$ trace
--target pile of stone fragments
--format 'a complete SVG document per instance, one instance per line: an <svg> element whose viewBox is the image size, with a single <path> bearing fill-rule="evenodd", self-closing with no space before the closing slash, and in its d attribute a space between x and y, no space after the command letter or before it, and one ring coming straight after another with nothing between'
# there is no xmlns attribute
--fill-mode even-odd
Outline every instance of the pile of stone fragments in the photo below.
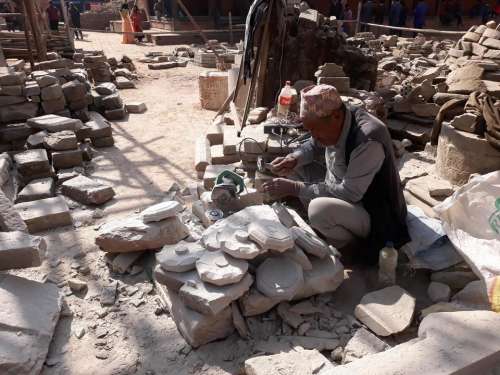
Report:
<svg viewBox="0 0 500 375"><path fill-rule="evenodd" d="M154 51L146 53L144 58L139 59L139 62L147 63L150 70L161 70L174 68L179 67L186 67L188 63L194 56L194 52L188 47L177 47L172 53L160 52L154 52Z"/></svg>

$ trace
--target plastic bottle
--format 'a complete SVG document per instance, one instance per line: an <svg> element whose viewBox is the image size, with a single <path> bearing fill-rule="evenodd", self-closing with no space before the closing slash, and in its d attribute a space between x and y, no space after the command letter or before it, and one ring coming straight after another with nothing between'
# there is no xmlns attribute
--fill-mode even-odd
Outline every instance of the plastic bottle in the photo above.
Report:
<svg viewBox="0 0 500 375"><path fill-rule="evenodd" d="M396 270L398 262L398 252L394 247L392 242L388 242L384 248L380 250L379 257L379 270L378 277L380 286L388 286L396 284Z"/></svg>
<svg viewBox="0 0 500 375"><path fill-rule="evenodd" d="M277 114L279 118L287 118L290 108L292 102L293 90L291 86L291 82L286 80L286 84L282 89L279 96L278 101L278 112Z"/></svg>

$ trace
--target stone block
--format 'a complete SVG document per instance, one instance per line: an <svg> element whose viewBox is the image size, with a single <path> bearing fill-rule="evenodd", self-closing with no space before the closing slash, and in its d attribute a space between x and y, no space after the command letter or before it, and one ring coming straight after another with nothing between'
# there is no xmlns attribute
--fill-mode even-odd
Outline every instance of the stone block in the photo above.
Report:
<svg viewBox="0 0 500 375"><path fill-rule="evenodd" d="M135 86L134 82L127 78L123 76L117 76L116 79L115 83L118 89L131 89L135 88Z"/></svg>
<svg viewBox="0 0 500 375"><path fill-rule="evenodd" d="M238 136L235 126L223 126L223 155L232 155L237 154L240 150L239 146L243 139Z"/></svg>
<svg viewBox="0 0 500 375"><path fill-rule="evenodd" d="M234 284L223 286L216 286L204 283L200 280L193 282L189 281L182 286L179 291L179 296L184 303L190 308L202 314L213 315L217 315L225 309L234 301L241 297L250 287L253 282L253 277L247 273L242 280Z"/></svg>
<svg viewBox="0 0 500 375"><path fill-rule="evenodd" d="M95 138L91 140L93 146L97 148L99 148L112 147L114 144L114 138L111 136L112 137Z"/></svg>
<svg viewBox="0 0 500 375"><path fill-rule="evenodd" d="M5 270L22 268L37 267L41 265L46 249L46 244L43 237L32 236L24 232L18 231L13 231L11 232L0 232L0 270Z"/></svg>
<svg viewBox="0 0 500 375"><path fill-rule="evenodd" d="M91 120L85 124L90 128L89 138L93 139L97 138L112 137L112 128L110 122L105 119L102 115L96 112L91 111L89 114Z"/></svg>
<svg viewBox="0 0 500 375"><path fill-rule="evenodd" d="M146 112L147 108L146 104L142 102L130 102L126 104L126 109L128 113L139 114Z"/></svg>
<svg viewBox="0 0 500 375"><path fill-rule="evenodd" d="M196 263L196 268L200 277L204 282L219 286L224 286L236 283L242 280L248 270L248 262L244 260L234 258L221 251L211 251L203 254Z"/></svg>
<svg viewBox="0 0 500 375"><path fill-rule="evenodd" d="M3 68L0 72L0 86L7 86L20 85L25 81L26 77L25 73L23 72L10 72L5 68Z"/></svg>
<svg viewBox="0 0 500 375"><path fill-rule="evenodd" d="M14 206L27 226L30 233L34 233L49 229L72 224L72 219L67 205L63 198L59 197L52 198L48 198L35 201L20 203Z"/></svg>
<svg viewBox="0 0 500 375"><path fill-rule="evenodd" d="M0 89L0 96L25 96L27 95L23 95L23 86L21 85L13 85L11 86L1 86Z"/></svg>
<svg viewBox="0 0 500 375"><path fill-rule="evenodd" d="M0 374L39 374L42 370L62 307L62 298L57 287L50 283L41 283L15 276L5 274L0 276L0 324L3 328L0 334L0 351L1 355L0 368Z"/></svg>
<svg viewBox="0 0 500 375"><path fill-rule="evenodd" d="M498 39L490 38L486 38L481 44L484 46L497 50L500 50L500 40Z"/></svg>
<svg viewBox="0 0 500 375"><path fill-rule="evenodd" d="M68 103L81 101L85 99L87 91L85 84L84 84L77 80L73 80L62 85L62 90L66 100Z"/></svg>
<svg viewBox="0 0 500 375"><path fill-rule="evenodd" d="M375 333L380 336L389 336L393 334L401 332L409 326L413 318L415 307L415 298L408 294L405 290L398 286L391 286L365 295L355 309L354 313L356 317Z"/></svg>
<svg viewBox="0 0 500 375"><path fill-rule="evenodd" d="M225 164L225 165L234 163L240 161L240 158L238 154L225 155L223 149L224 151L224 149L223 145L216 145L210 147L210 152L211 160L212 164L216 165L221 164Z"/></svg>
<svg viewBox="0 0 500 375"><path fill-rule="evenodd" d="M177 216L163 220L159 222L144 223L140 216L134 216L126 219L118 219L107 223L101 226L95 241L98 246L104 251L109 252L126 252L147 250L158 249L167 244L175 244L189 235L189 230L180 220Z"/></svg>
<svg viewBox="0 0 500 375"><path fill-rule="evenodd" d="M105 116L107 120L112 121L120 120L124 119L127 113L125 105L120 108L105 111Z"/></svg>
<svg viewBox="0 0 500 375"><path fill-rule="evenodd" d="M53 101L58 99L62 97L63 95L62 87L58 84L54 84L43 88L41 90L41 99L44 101Z"/></svg>
<svg viewBox="0 0 500 375"><path fill-rule="evenodd" d="M60 113L60 112L65 110L66 102L64 96L62 96L59 98L54 100L50 100L42 101L42 107L45 113L48 114L55 114Z"/></svg>
<svg viewBox="0 0 500 375"><path fill-rule="evenodd" d="M19 121L25 121L28 119L37 115L40 106L36 103L26 102L25 103L2 107L2 110L0 112L0 123L9 123Z"/></svg>
<svg viewBox="0 0 500 375"><path fill-rule="evenodd" d="M500 59L500 50L488 50L484 55L483 57L489 59L497 60Z"/></svg>
<svg viewBox="0 0 500 375"><path fill-rule="evenodd" d="M58 132L49 134L44 140L44 145L47 149L57 151L75 150L78 146L78 141L74 131L66 130Z"/></svg>
<svg viewBox="0 0 500 375"><path fill-rule="evenodd" d="M42 179L37 179L33 180L26 185L17 195L16 199L16 203L26 202L48 198L53 197L55 193L55 186L53 178L44 178Z"/></svg>
<svg viewBox="0 0 500 375"><path fill-rule="evenodd" d="M206 137L198 137L195 144L195 170L198 172L205 172L208 165L212 163L211 154L211 149L209 141Z"/></svg>
<svg viewBox="0 0 500 375"><path fill-rule="evenodd" d="M182 206L179 202L175 201L165 201L154 205L147 208L141 212L141 216L145 223L156 222L175 216L183 210Z"/></svg>
<svg viewBox="0 0 500 375"><path fill-rule="evenodd" d="M302 266L287 257L281 256L267 258L257 269L256 274L256 286L259 291L268 297L280 301L290 300L304 287L304 279Z"/></svg>
<svg viewBox="0 0 500 375"><path fill-rule="evenodd" d="M34 174L48 171L50 170L50 166L46 150L44 149L32 149L14 155L13 159L19 172L20 173L26 176L34 175Z"/></svg>
<svg viewBox="0 0 500 375"><path fill-rule="evenodd" d="M43 116L35 117L28 120L27 123L31 128L38 130L46 130L51 133L63 131L76 131L82 126L82 122L80 120L56 115L52 114L48 114Z"/></svg>
<svg viewBox="0 0 500 375"><path fill-rule="evenodd" d="M101 183L87 177L81 175L64 182L61 186L61 190L63 194L82 204L91 205L100 205L109 201L115 196L115 192L111 186Z"/></svg>
<svg viewBox="0 0 500 375"><path fill-rule="evenodd" d="M108 110L118 109L123 107L123 102L119 94L120 93L115 93L103 97L102 99L102 103L105 109Z"/></svg>
<svg viewBox="0 0 500 375"><path fill-rule="evenodd" d="M462 39L466 41L473 42L478 42L482 35L474 32L468 32L466 33L465 33Z"/></svg>
<svg viewBox="0 0 500 375"><path fill-rule="evenodd" d="M359 328L356 332L352 338L348 342L345 348L344 353L344 358L343 363L349 363L364 357L370 355L382 352L390 348L390 346L373 334L364 328Z"/></svg>
<svg viewBox="0 0 500 375"><path fill-rule="evenodd" d="M334 367L326 357L321 354L318 350L300 350L294 350L289 352L276 354L268 356L258 356L245 360L245 375L269 375L273 374L294 375L325 375L333 373Z"/></svg>
<svg viewBox="0 0 500 375"><path fill-rule="evenodd" d="M478 116L476 114L470 113L465 113L454 117L450 124L450 125L454 127L456 129L467 132L473 133L479 120Z"/></svg>
<svg viewBox="0 0 500 375"><path fill-rule="evenodd" d="M88 103L87 104L87 99L84 97L83 99L76 101L68 102L68 106L69 110L74 111L78 111L82 110L87 109Z"/></svg>
<svg viewBox="0 0 500 375"><path fill-rule="evenodd" d="M318 80L318 84L324 84L331 85L335 87L339 93L347 93L350 89L350 78L348 77L319 77Z"/></svg>
<svg viewBox="0 0 500 375"><path fill-rule="evenodd" d="M30 97L36 96L40 96L41 95L41 91L40 87L36 82L30 81L31 82L26 82L25 86L23 88L23 96Z"/></svg>
<svg viewBox="0 0 500 375"><path fill-rule="evenodd" d="M27 138L26 144L28 148L33 149L40 148L44 147L44 143L45 137L47 137L49 133L48 132L44 130L31 135Z"/></svg>
<svg viewBox="0 0 500 375"><path fill-rule="evenodd" d="M75 149L77 150L57 151L52 152L52 164L55 169L64 169L82 165L83 163L83 158L82 153L80 149Z"/></svg>
<svg viewBox="0 0 500 375"><path fill-rule="evenodd" d="M303 274L304 280L303 287L298 291L294 297L294 299L301 299L310 297L314 295L332 292L336 290L341 285L344 280L344 268L341 262L334 256L332 255L322 259L314 257L310 259L312 266L312 270L304 270Z"/></svg>
<svg viewBox="0 0 500 375"><path fill-rule="evenodd" d="M23 96L0 96L0 107L10 106L23 103L27 101L25 97Z"/></svg>
<svg viewBox="0 0 500 375"><path fill-rule="evenodd" d="M4 127L0 127L0 143L2 142L6 143L19 140L24 140L32 134L32 129L25 123L18 123L14 124L9 124Z"/></svg>
<svg viewBox="0 0 500 375"><path fill-rule="evenodd" d="M182 241L177 244L164 246L160 252L156 253L156 261L165 271L182 273L196 269L196 263L205 252L205 248L201 244Z"/></svg>
<svg viewBox="0 0 500 375"><path fill-rule="evenodd" d="M224 338L228 336L234 331L234 327L232 319L232 311L230 307L226 308L220 313L214 316L201 314L189 308L184 304L176 293L169 291L168 296L167 306L176 325L180 333L191 346L196 348L200 346L216 340Z"/></svg>
<svg viewBox="0 0 500 375"><path fill-rule="evenodd" d="M265 152L265 148L267 143L268 135L264 133L264 125L250 125L243 128L241 132L241 137L243 140L242 148L238 148L242 151L247 154L259 155Z"/></svg>
<svg viewBox="0 0 500 375"><path fill-rule="evenodd" d="M58 84L59 82L58 78L48 74L44 74L37 77L35 77L35 80L37 84L38 84L40 88L44 88L50 86Z"/></svg>
<svg viewBox="0 0 500 375"><path fill-rule="evenodd" d="M100 84L95 87L95 91L100 95L101 95L105 96L113 94L117 92L117 88L116 87L113 83L109 82L105 82Z"/></svg>
<svg viewBox="0 0 500 375"><path fill-rule="evenodd" d="M224 123L214 121L209 127L206 133L206 137L209 141L210 145L224 144L223 143L223 130L226 127L222 124Z"/></svg>

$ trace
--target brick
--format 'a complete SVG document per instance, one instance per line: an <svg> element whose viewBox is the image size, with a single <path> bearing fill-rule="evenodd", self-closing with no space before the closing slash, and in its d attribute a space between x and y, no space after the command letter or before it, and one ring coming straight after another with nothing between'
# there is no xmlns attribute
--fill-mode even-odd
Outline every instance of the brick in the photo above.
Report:
<svg viewBox="0 0 500 375"><path fill-rule="evenodd" d="M32 134L33 130L25 123L17 123L15 124L9 124L4 127L0 127L0 142L5 142L5 143L14 141L19 140L24 140Z"/></svg>
<svg viewBox="0 0 500 375"><path fill-rule="evenodd" d="M81 175L66 181L62 184L62 193L67 196L80 203L91 205L100 205L110 200L114 197L115 193L112 187L101 183Z"/></svg>
<svg viewBox="0 0 500 375"><path fill-rule="evenodd" d="M72 219L67 205L63 198L59 197L54 197L35 201L16 204L14 207L19 213L26 224L30 233L34 233L49 229L72 224Z"/></svg>
<svg viewBox="0 0 500 375"><path fill-rule="evenodd" d="M0 107L2 107L9 106L26 102L26 98L23 96L0 96Z"/></svg>
<svg viewBox="0 0 500 375"><path fill-rule="evenodd" d="M113 94L102 97L102 103L105 109L108 110L118 109L123 107L123 102L118 92Z"/></svg>
<svg viewBox="0 0 500 375"><path fill-rule="evenodd" d="M61 96L60 98L53 100L46 100L41 103L43 109L46 114L54 114L62 111L65 110L66 102L64 96Z"/></svg>
<svg viewBox="0 0 500 375"><path fill-rule="evenodd" d="M481 44L486 47L498 50L500 49L500 40L491 38L486 38Z"/></svg>
<svg viewBox="0 0 500 375"><path fill-rule="evenodd" d="M95 87L95 91L100 95L102 95L104 96L113 94L117 92L117 88L116 87L113 83L109 82L105 82L100 84Z"/></svg>
<svg viewBox="0 0 500 375"><path fill-rule="evenodd" d="M112 147L114 144L114 139L111 135L110 137L97 138L90 140L92 141L92 145L97 148Z"/></svg>
<svg viewBox="0 0 500 375"><path fill-rule="evenodd" d="M235 153L236 154L225 155L224 152L224 146L222 145L217 145L210 147L210 149L211 163L215 165L216 164L231 164L240 161L240 159L239 155Z"/></svg>
<svg viewBox="0 0 500 375"><path fill-rule="evenodd" d="M45 147L51 150L58 151L73 150L77 148L78 144L77 138L74 131L65 130L60 132L52 133L45 137L44 142Z"/></svg>
<svg viewBox="0 0 500 375"><path fill-rule="evenodd" d="M75 102L85 100L87 90L85 85L77 80L73 80L62 85L62 90L66 100L68 103Z"/></svg>
<svg viewBox="0 0 500 375"><path fill-rule="evenodd" d="M36 117L35 117L27 121L27 124L31 127L38 130L46 130L52 133L63 131L65 130L74 131L78 130L82 126L82 122L79 120L56 115L52 114Z"/></svg>
<svg viewBox="0 0 500 375"><path fill-rule="evenodd" d="M41 89L41 97L43 101L53 101L62 97L63 95L62 87L58 84L53 84L55 85L48 86Z"/></svg>
<svg viewBox="0 0 500 375"><path fill-rule="evenodd" d="M0 112L0 123L9 123L14 122L25 121L28 119L37 115L40 106L36 103L26 102L25 103L9 106L2 107L2 109Z"/></svg>
<svg viewBox="0 0 500 375"><path fill-rule="evenodd" d="M117 76L116 79L115 83L118 89L130 89L135 88L135 86L134 82L127 78L123 76Z"/></svg>
<svg viewBox="0 0 500 375"><path fill-rule="evenodd" d="M212 163L211 154L211 149L209 141L206 137L198 137L195 144L195 170L198 172L204 172L208 165Z"/></svg>
<svg viewBox="0 0 500 375"><path fill-rule="evenodd" d="M18 203L31 201L49 198L54 196L55 188L54 180L51 178L44 178L40 179L36 179L29 182L18 194L15 202Z"/></svg>
<svg viewBox="0 0 500 375"><path fill-rule="evenodd" d="M31 135L27 138L26 144L28 148L33 149L40 148L44 147L44 141L45 137L47 137L49 133L44 130Z"/></svg>
<svg viewBox="0 0 500 375"><path fill-rule="evenodd" d="M237 154L240 150L239 146L242 141L242 138L238 137L236 129L234 126L223 126L223 155L233 155ZM216 164L221 164L219 163L213 163ZM243 149L241 146L241 150Z"/></svg>
<svg viewBox="0 0 500 375"><path fill-rule="evenodd" d="M32 236L24 232L18 231L13 231L11 232L0 232L0 270L18 269L21 268L37 267L41 265L46 249L46 244L43 237Z"/></svg>
<svg viewBox="0 0 500 375"><path fill-rule="evenodd" d="M106 119L112 121L121 120L125 118L127 114L126 108L127 107L123 106L120 108L105 111L105 115Z"/></svg>
<svg viewBox="0 0 500 375"><path fill-rule="evenodd" d="M130 102L126 104L126 109L128 113L138 114L146 112L147 108L146 104L142 102Z"/></svg>

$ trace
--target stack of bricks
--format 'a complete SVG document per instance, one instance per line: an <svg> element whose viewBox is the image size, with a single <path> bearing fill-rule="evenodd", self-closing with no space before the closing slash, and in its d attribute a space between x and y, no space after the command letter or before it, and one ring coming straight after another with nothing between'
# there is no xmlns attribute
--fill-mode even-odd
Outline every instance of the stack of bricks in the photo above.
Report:
<svg viewBox="0 0 500 375"><path fill-rule="evenodd" d="M36 115L38 111L38 104L28 100L25 94L25 87L26 75L22 72L14 72L7 68L0 67L0 123L8 123L25 120Z"/></svg>
<svg viewBox="0 0 500 375"><path fill-rule="evenodd" d="M119 94L116 85L110 82L98 84L91 94L93 97L93 108L97 111L103 113L108 120L120 120L126 117L127 111L122 99Z"/></svg>
<svg viewBox="0 0 500 375"><path fill-rule="evenodd" d="M500 31L494 21L490 21L486 25L472 26L457 44L455 48L449 49L447 62L450 63L461 62L458 60L477 60L486 59L500 62Z"/></svg>
<svg viewBox="0 0 500 375"><path fill-rule="evenodd" d="M106 82L111 82L113 79L113 75L110 66L107 59L105 55L92 53L93 54L86 54L83 59L84 65L88 72L90 77L95 84Z"/></svg>
<svg viewBox="0 0 500 375"><path fill-rule="evenodd" d="M339 93L344 94L349 92L350 86L350 79L346 75L343 70L342 66L338 65L334 63L326 63L318 68L315 74L317 78L317 84L324 84L331 85L335 87Z"/></svg>

